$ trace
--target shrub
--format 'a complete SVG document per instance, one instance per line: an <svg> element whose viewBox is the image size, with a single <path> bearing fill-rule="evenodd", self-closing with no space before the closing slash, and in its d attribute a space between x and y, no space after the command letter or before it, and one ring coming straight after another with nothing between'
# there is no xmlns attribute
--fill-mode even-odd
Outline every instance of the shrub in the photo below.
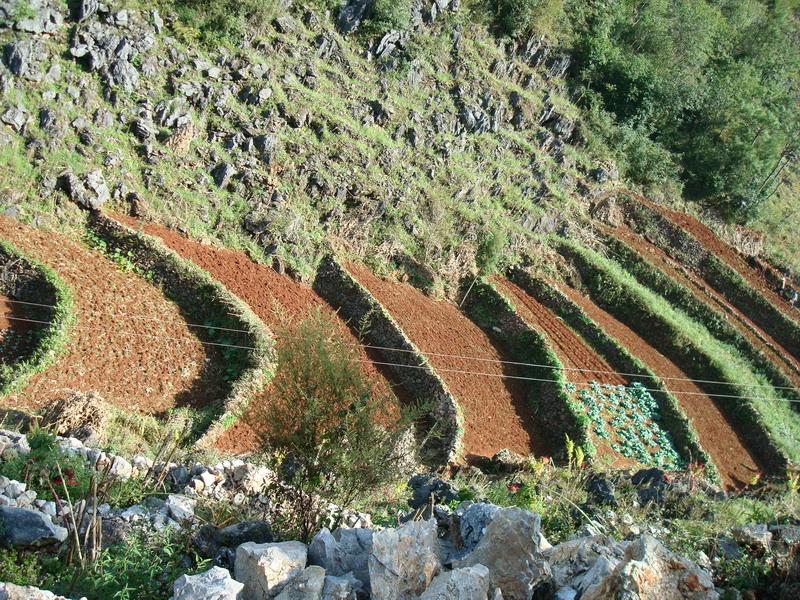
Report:
<svg viewBox="0 0 800 600"><path fill-rule="evenodd" d="M173 4L178 18L176 32L187 41L198 40L210 46L225 44L238 45L248 34L259 33L278 14L279 4L276 0L224 0L220 1L210 0L173 0L167 4Z"/></svg>
<svg viewBox="0 0 800 600"><path fill-rule="evenodd" d="M265 401L248 412L248 422L257 431L265 450L272 452L279 462L284 479L294 486L296 493L280 492L290 505L288 514L279 515L285 527L303 539L308 539L317 526L320 506L319 496L343 506L350 506L355 499L401 477L412 451L403 442L414 415L407 411L393 410L393 400L378 393L373 383L365 377L354 349L344 341L333 319L317 311L296 324L284 327L277 336L277 354L278 370Z"/></svg>
<svg viewBox="0 0 800 600"><path fill-rule="evenodd" d="M557 19L563 12L563 0L492 0L491 8L496 26L503 33L510 36L520 36L534 32L541 33L549 33Z"/></svg>
<svg viewBox="0 0 800 600"><path fill-rule="evenodd" d="M410 0L376 0L373 5L369 10L361 27L361 31L364 35L371 36L376 36L384 34L391 30L406 30L410 27L411 9L411 4Z"/></svg>
<svg viewBox="0 0 800 600"><path fill-rule="evenodd" d="M476 254L475 261L481 275L486 275L495 271L502 257L503 252L508 242L508 237L506 231L498 227L487 231L483 236L479 244Z"/></svg>

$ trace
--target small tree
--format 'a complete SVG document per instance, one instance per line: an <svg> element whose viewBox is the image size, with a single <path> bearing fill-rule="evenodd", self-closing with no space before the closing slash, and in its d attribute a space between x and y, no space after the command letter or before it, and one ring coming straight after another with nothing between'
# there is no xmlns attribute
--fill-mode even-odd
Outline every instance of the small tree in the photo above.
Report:
<svg viewBox="0 0 800 600"><path fill-rule="evenodd" d="M407 442L413 414L397 407L392 399L378 392L375 385L364 375L355 348L344 340L333 319L317 311L304 320L279 331L277 349L278 372L264 401L250 412L249 423L257 432L265 450L277 458L284 480L295 489L280 489L280 499L289 510L280 516L303 539L308 539L317 528L324 499L345 507L384 484L400 480L414 453L413 445Z"/></svg>

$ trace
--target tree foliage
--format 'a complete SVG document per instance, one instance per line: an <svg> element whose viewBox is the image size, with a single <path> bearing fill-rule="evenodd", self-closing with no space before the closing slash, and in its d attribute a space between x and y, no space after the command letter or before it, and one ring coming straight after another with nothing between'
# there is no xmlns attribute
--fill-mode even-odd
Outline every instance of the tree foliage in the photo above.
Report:
<svg viewBox="0 0 800 600"><path fill-rule="evenodd" d="M752 0L650 0L642 3L629 0L607 0L584 2L575 0L571 9L581 81L593 106L609 111L624 134L609 132L609 143L618 150L624 164L632 137L642 138L636 148L646 148L649 141L667 150L678 167L689 196L713 203L731 215L745 215L772 192L775 182L771 174L780 158L795 148L800 117L797 102L800 80L800 37L797 17L788 6ZM659 152L650 152L643 165L633 165L626 174L650 184L647 172L658 167ZM659 180L667 173L658 173Z"/></svg>

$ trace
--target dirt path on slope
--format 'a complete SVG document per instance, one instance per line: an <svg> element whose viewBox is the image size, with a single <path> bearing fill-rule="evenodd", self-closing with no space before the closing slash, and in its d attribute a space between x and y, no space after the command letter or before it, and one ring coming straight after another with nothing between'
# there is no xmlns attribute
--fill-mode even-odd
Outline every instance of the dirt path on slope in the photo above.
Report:
<svg viewBox="0 0 800 600"><path fill-rule="evenodd" d="M765 471L758 460L748 449L715 402L678 367L630 328L602 309L581 293L566 285L552 284L586 312L589 317L642 361L657 375L663 379L667 388L673 392L684 411L697 430L701 444L717 466L726 486L736 488L749 484L755 474Z"/></svg>
<svg viewBox="0 0 800 600"><path fill-rule="evenodd" d="M513 366L499 363L437 356L432 353L479 357L498 360L513 359L503 355L480 328L471 321L454 305L448 302L433 300L411 286L378 278L363 266L350 264L347 268L373 295L386 309L423 353L429 353L429 360L459 402L464 414L464 445L468 458L491 456L501 449L506 448L521 454L551 455L551 449L546 444L528 403L528 387L524 381L502 378L503 375L521 375ZM446 370L478 372L489 375L476 375L450 372Z"/></svg>
<svg viewBox="0 0 800 600"><path fill-rule="evenodd" d="M365 376L373 382L377 394L407 401L411 401L401 387L393 384L383 367L375 365L366 349L360 346L358 338L339 316L311 287L279 273L267 266L255 262L243 253L197 242L161 225L149 223L140 223L128 217L113 215L117 219L163 240L165 244L183 257L198 265L242 300L271 328L277 328L285 318L290 321L303 318L316 309L335 316L336 322L343 336L356 349ZM240 453L256 450L259 446L256 432L247 424L248 416L235 423L215 444L219 450L231 453ZM258 398L254 399L254 406L268 397L268 389Z"/></svg>
<svg viewBox="0 0 800 600"><path fill-rule="evenodd" d="M738 309L727 301L721 294L712 288L695 272L679 265L667 253L626 227L609 228L601 226L601 231L622 241L635 250L643 257L692 293L697 299L705 304L712 303L711 307L722 313L726 320L755 347L771 360L782 367L781 371L788 377L794 386L800 387L800 362L767 333Z"/></svg>
<svg viewBox="0 0 800 600"><path fill-rule="evenodd" d="M55 364L32 378L23 390L4 399L3 405L14 408L36 409L66 394L68 390L96 391L109 402L127 411L157 415L176 406L200 407L223 398L227 388L222 380L221 355L213 348L202 344L187 326L176 305L170 302L154 287L137 275L123 272L101 254L57 233L33 229L5 217L0 217L0 236L27 254L51 267L72 289L77 317L66 351Z"/></svg>
<svg viewBox="0 0 800 600"><path fill-rule="evenodd" d="M800 322L800 312L792 308L788 300L779 295L770 284L764 273L754 268L732 247L719 238L710 228L693 216L665 207L639 195L634 195L636 199L644 203L687 231L699 241L701 245L739 274L756 290L788 318L796 322Z"/></svg>
<svg viewBox="0 0 800 600"><path fill-rule="evenodd" d="M494 277L492 282L505 296L511 300L518 315L529 325L544 334L561 362L566 368L564 375L567 380L581 387L592 382L613 385L626 385L630 382L625 378L613 372L612 366L608 363L562 320L545 306L514 283L505 279ZM616 438L606 441L593 435L593 441L598 449L598 457L610 459L612 468L620 468L636 465L636 461L628 459L611 449L610 444L615 442ZM613 432L608 416L609 430Z"/></svg>

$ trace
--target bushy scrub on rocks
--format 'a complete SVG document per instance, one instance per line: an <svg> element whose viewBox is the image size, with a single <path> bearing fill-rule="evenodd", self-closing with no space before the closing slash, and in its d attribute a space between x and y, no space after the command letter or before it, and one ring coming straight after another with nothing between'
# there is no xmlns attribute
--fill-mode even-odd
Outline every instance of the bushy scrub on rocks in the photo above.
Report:
<svg viewBox="0 0 800 600"><path fill-rule="evenodd" d="M249 410L246 418L261 439L264 449L275 456L284 479L294 487L295 493L287 501L294 506L292 522L284 524L304 539L308 539L319 521L318 497L322 496L343 506L348 506L361 496L400 479L415 459L415 446L410 429L416 413L395 405L390 398L381 397L360 368L355 348L347 344L331 318L316 310L303 321L287 326L277 334L277 373L264 400Z"/></svg>

